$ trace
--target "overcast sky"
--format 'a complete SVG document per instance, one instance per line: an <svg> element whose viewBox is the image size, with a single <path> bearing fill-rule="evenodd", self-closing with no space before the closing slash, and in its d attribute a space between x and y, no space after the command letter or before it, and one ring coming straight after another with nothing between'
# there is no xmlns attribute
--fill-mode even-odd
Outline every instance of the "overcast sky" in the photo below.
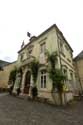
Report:
<svg viewBox="0 0 83 125"><path fill-rule="evenodd" d="M74 56L76 56L83 48L83 5L83 0L0 0L0 59L2 59L8 61L15 61L17 58L17 53L20 48L21 44L24 39L26 44L28 42L28 38L26 34L28 32L29 32L33 35L38 35L50 26L55 23L63 33L69 43L70 44L74 51Z"/></svg>

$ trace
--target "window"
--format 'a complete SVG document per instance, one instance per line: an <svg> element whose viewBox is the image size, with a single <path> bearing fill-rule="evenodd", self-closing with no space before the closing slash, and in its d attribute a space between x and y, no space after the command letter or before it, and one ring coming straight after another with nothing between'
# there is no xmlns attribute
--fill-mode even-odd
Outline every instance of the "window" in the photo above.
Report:
<svg viewBox="0 0 83 125"><path fill-rule="evenodd" d="M70 72L70 79L73 80L73 74L74 73Z"/></svg>
<svg viewBox="0 0 83 125"><path fill-rule="evenodd" d="M69 50L69 48L66 44L65 47L68 52Z"/></svg>
<svg viewBox="0 0 83 125"><path fill-rule="evenodd" d="M72 52L70 50L70 57L73 58Z"/></svg>
<svg viewBox="0 0 83 125"><path fill-rule="evenodd" d="M46 43L42 43L41 45L40 43L40 51L41 53L45 53L46 47Z"/></svg>
<svg viewBox="0 0 83 125"><path fill-rule="evenodd" d="M20 56L20 61L23 61L24 57L24 53L23 52Z"/></svg>
<svg viewBox="0 0 83 125"><path fill-rule="evenodd" d="M29 50L29 55L31 55L32 51L33 50Z"/></svg>
<svg viewBox="0 0 83 125"><path fill-rule="evenodd" d="M63 54L63 44L64 43L60 42L60 50Z"/></svg>
<svg viewBox="0 0 83 125"><path fill-rule="evenodd" d="M46 88L46 70L42 70L41 72L41 76L40 81L41 79L40 83L41 81L41 88Z"/></svg>
<svg viewBox="0 0 83 125"><path fill-rule="evenodd" d="M32 53L32 49L28 50L27 51L27 58L31 58L30 57Z"/></svg>
<svg viewBox="0 0 83 125"><path fill-rule="evenodd" d="M67 75L67 69L63 69L63 74L67 77L65 78L69 77Z"/></svg>

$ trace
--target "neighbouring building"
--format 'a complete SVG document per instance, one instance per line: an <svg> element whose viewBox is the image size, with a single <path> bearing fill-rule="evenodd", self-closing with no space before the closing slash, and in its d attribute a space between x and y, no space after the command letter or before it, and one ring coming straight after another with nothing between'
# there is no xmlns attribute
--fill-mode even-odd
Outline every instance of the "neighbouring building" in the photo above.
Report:
<svg viewBox="0 0 83 125"><path fill-rule="evenodd" d="M81 51L74 59L74 63L75 71L75 75L77 83L80 83L76 85L78 85L78 89L82 92L83 92L83 51Z"/></svg>
<svg viewBox="0 0 83 125"><path fill-rule="evenodd" d="M43 96L44 97L52 99L51 98L51 96L52 82L49 77L47 70L47 66L49 65L46 60L46 56L45 53L47 49L50 53L57 51L58 55L58 57L57 68L61 68L64 74L67 78L66 84L69 86L70 86L70 90L68 92L72 91L74 92L76 88L75 79L75 74L73 64L73 51L71 47L65 38L62 33L56 25L54 24L45 31L38 36L34 36L30 38L30 42L23 47L22 47L20 51L19 49L17 63L17 67L22 69L23 75L22 73L22 78L21 87L22 93L29 94L30 94L30 87L32 84L32 78L30 69L29 65L31 61L32 61L35 56L41 65L41 67L39 69L38 77L37 81L36 85L37 83L38 92L39 96Z"/></svg>
<svg viewBox="0 0 83 125"><path fill-rule="evenodd" d="M3 67L8 64L10 63L6 61L0 60L0 70L3 70Z"/></svg>
<svg viewBox="0 0 83 125"><path fill-rule="evenodd" d="M9 77L10 73L16 66L16 62L12 62L14 63L6 63L5 65L1 64L3 65L3 70L0 71L0 88L7 88L8 86Z"/></svg>

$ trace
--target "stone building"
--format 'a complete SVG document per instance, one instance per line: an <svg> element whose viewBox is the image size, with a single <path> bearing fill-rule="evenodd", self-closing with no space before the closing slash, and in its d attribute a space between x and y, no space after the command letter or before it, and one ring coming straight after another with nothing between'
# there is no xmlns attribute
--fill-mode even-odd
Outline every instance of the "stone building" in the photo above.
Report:
<svg viewBox="0 0 83 125"><path fill-rule="evenodd" d="M0 88L7 88L8 87L8 83L9 77L11 70L13 70L15 68L16 64L16 62L12 62L14 63L7 63L7 64L3 66L3 70L0 71Z"/></svg>
<svg viewBox="0 0 83 125"><path fill-rule="evenodd" d="M61 68L64 74L67 78L66 84L69 86L71 86L71 88L67 93L76 89L75 78L75 74L73 64L73 51L71 47L65 38L62 33L56 25L54 24L45 31L38 36L34 36L30 38L30 42L21 48L21 50L19 50L18 55L17 63L17 67L22 69L23 74L22 76L21 89L22 93L30 94L30 87L32 84L32 78L30 69L29 65L31 61L32 61L35 56L37 60L38 60L41 65L41 67L39 69L38 77L36 85L37 85L38 91L39 96L42 96L47 98L51 98L52 81L50 79L47 71L47 67L49 64L47 63L45 53L47 49L50 53L57 51L58 55L58 57L57 68Z"/></svg>
<svg viewBox="0 0 83 125"><path fill-rule="evenodd" d="M83 92L83 51L81 51L74 59L74 63L75 71L75 75L77 83L80 83L76 85L78 85L78 89Z"/></svg>

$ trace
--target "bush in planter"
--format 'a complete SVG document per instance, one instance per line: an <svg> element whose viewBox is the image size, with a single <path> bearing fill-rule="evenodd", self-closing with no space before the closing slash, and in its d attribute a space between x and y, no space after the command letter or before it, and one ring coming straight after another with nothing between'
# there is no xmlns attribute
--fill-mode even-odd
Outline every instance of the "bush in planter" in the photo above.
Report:
<svg viewBox="0 0 83 125"><path fill-rule="evenodd" d="M18 97L21 92L20 88L17 88L17 95Z"/></svg>
<svg viewBox="0 0 83 125"><path fill-rule="evenodd" d="M31 94L32 92L32 98L35 99L36 98L38 94L38 90L37 87L32 87Z"/></svg>
<svg viewBox="0 0 83 125"><path fill-rule="evenodd" d="M33 79L34 87L33 85L31 92L33 100L34 99L37 97L38 93L37 86L36 88L36 83L38 75L38 71L39 67L40 66L38 61L37 61L35 57L34 58L34 59L31 63L30 65L32 77Z"/></svg>

